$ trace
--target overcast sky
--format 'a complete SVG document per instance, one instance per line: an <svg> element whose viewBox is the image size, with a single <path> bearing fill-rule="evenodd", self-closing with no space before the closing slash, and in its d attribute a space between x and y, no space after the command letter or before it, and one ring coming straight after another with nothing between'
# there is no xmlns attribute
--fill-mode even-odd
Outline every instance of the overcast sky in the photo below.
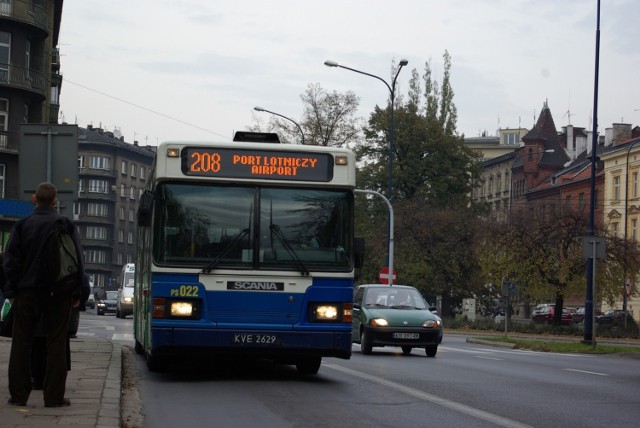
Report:
<svg viewBox="0 0 640 428"><path fill-rule="evenodd" d="M303 112L300 96L310 84L319 84L328 91L352 91L361 98L359 116L367 119L375 105L385 106L390 91L378 80L346 70L322 65L326 59L379 76L390 83L391 62L406 58L410 64L399 75L397 93L406 94L411 69L423 74L425 63L431 58L435 79L442 81L442 55L446 49L452 57L451 83L458 112L458 132L471 138L486 130L493 136L498 128L519 127L531 128L546 99L558 128L569 123L592 130L593 122L597 0L298 0L65 0L59 40L62 64L61 120L84 127L90 124L109 130L119 129L126 141L153 144L166 140L230 140L234 132L252 126L255 113L267 122L269 114L253 112L256 105L300 121ZM640 0L605 0L601 2L598 120L599 132L615 123L640 124Z"/></svg>

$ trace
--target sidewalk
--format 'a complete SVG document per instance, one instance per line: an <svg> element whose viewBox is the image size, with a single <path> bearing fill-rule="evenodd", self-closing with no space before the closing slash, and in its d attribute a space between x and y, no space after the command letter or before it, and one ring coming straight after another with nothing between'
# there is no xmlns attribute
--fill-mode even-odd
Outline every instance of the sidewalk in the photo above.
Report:
<svg viewBox="0 0 640 428"><path fill-rule="evenodd" d="M0 337L0 426L4 428L19 428L61 426L71 425L75 428L92 427L117 428L121 427L121 376L122 354L121 346L103 338L84 336L71 340L71 350L72 368L68 375L66 387L66 397L71 400L71 407L45 408L41 391L32 391L26 407L16 407L6 404L9 398L7 374L11 342L10 338Z"/></svg>

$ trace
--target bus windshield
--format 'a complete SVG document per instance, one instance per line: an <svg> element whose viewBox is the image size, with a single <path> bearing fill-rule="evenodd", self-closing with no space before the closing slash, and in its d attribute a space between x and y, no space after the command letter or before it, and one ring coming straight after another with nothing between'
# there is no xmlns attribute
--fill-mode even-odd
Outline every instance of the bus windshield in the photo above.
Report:
<svg viewBox="0 0 640 428"><path fill-rule="evenodd" d="M223 186L186 183L163 183L158 185L154 205L155 215L153 256L157 265L200 267L206 272L211 269L224 268L313 271L347 271L352 268L351 245L353 238L353 198L349 190L335 190L246 186Z"/></svg>

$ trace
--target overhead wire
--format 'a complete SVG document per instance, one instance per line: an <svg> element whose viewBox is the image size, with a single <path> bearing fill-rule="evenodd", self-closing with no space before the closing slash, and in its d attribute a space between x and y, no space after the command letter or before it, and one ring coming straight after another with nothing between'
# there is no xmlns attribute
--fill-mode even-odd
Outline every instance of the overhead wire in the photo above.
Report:
<svg viewBox="0 0 640 428"><path fill-rule="evenodd" d="M230 137L223 135L202 127L185 121L168 115L143 106L134 103L114 96L106 93L69 80L70 79L65 78L65 83L69 83L87 90L107 97L145 111L155 114L179 123L201 130L226 139L230 139Z"/></svg>

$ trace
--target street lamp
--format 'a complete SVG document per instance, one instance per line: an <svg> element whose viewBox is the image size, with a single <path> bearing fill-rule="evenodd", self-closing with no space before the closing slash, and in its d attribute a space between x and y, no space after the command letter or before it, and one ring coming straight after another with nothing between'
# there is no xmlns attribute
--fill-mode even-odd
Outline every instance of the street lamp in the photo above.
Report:
<svg viewBox="0 0 640 428"><path fill-rule="evenodd" d="M392 199L392 177L395 137L394 120L395 98L395 87L398 76L402 68L408 64L408 60L404 59L400 59L398 68L390 86L387 81L380 77L369 73L341 65L334 61L326 60L323 64L329 67L337 67L375 78L385 84L390 93L391 103L390 124L389 137L390 141L389 148L388 173L388 184L387 197L390 202ZM389 255L390 248L389 237L391 234L391 222L389 218L388 225L388 244L387 265L389 264L390 254Z"/></svg>
<svg viewBox="0 0 640 428"><path fill-rule="evenodd" d="M253 110L261 112L266 112L280 117L290 121L295 124L301 134L301 144L305 145L304 144L304 134L299 124L292 119L281 114L270 111L258 106L257 106L253 108L255 109Z"/></svg>
<svg viewBox="0 0 640 428"><path fill-rule="evenodd" d="M392 180L394 144L395 133L394 124L394 113L395 91L395 86L399 73L403 67L408 64L408 60L401 58L398 69L390 85L383 79L381 77L345 66L341 65L334 61L328 60L324 62L324 65L331 67L337 67L375 78L383 82L390 92L391 102L390 129L389 133L390 135L389 158L388 179L388 193L387 197L390 201L392 198Z"/></svg>

